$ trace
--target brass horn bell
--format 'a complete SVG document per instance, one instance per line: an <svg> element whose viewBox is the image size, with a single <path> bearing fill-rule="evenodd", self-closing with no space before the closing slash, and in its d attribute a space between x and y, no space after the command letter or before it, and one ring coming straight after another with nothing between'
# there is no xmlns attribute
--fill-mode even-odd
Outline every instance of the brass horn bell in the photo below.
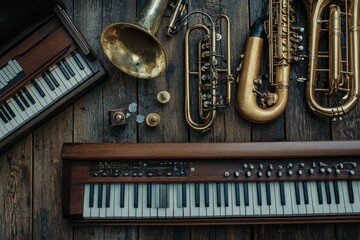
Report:
<svg viewBox="0 0 360 240"><path fill-rule="evenodd" d="M100 41L105 54L114 65L121 70L126 73L137 78L149 79L157 77L165 71L167 66L167 58L163 46L155 36L160 24L163 13L167 5L167 0L149 0L143 9L135 24L122 22L114 23L107 26L102 32Z"/></svg>

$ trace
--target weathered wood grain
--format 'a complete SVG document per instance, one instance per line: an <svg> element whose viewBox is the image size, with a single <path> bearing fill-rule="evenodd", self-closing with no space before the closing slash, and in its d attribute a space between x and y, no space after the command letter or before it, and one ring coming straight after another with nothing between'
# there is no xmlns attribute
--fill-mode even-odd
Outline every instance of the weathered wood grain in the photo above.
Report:
<svg viewBox="0 0 360 240"><path fill-rule="evenodd" d="M73 129L72 122L72 107L69 108L34 132L34 143L33 147L34 151L33 176L33 239L45 239L49 238L56 239L72 239L72 229L62 218L62 196L61 191L62 165L60 151L63 142L71 141ZM61 131L54 131L54 129L61 129Z"/></svg>
<svg viewBox="0 0 360 240"><path fill-rule="evenodd" d="M0 154L0 239L30 239L32 235L32 213L33 209L32 182L33 184L32 175L33 177L32 168L32 136L30 135L5 152L5 153Z"/></svg>

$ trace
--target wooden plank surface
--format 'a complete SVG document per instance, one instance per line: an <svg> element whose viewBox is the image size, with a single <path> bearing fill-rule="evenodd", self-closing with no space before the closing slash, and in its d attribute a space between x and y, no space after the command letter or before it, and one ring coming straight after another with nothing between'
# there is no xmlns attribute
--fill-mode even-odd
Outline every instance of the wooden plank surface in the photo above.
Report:
<svg viewBox="0 0 360 240"><path fill-rule="evenodd" d="M61 178L62 172L60 155L61 147L64 142L118 142L141 143L164 142L237 142L347 140L360 140L360 106L345 117L344 121L334 123L314 115L308 110L305 100L305 85L296 81L298 77L306 76L307 68L307 61L294 64L291 74L289 103L284 115L272 123L261 125L251 123L241 117L233 104L230 109L219 112L213 127L207 133L200 133L190 130L184 121L184 34L187 28L196 23L205 22L201 15L190 18L187 26L176 35L170 38L165 33L170 11L166 12L157 35L167 53L169 65L166 74L152 80L137 79L123 73L112 65L103 54L99 41L101 30L108 24L121 21L134 22L147 0L94 0L82 1L64 0L68 14L105 66L109 73L109 79L8 150L0 154L0 239L7 239L197 239L360 239L360 224L317 224L234 226L170 227L71 227L62 219L61 202ZM201 1L189 0L188 11L200 10L213 15L224 13L231 18L231 44L232 56L230 60L233 74L236 79L239 56L244 50L247 33L252 23L262 15L263 0L205 0ZM130 103L138 103L138 111L133 113L128 125L114 128L109 126L108 110L128 107ZM162 117L158 127L152 128L143 123L139 125L135 120L137 115L146 115L154 111ZM164 105L157 102L156 95L161 89L171 93L171 101ZM300 9L297 19L301 25L307 27L307 17L303 7L297 1L295 9ZM262 65L261 75L266 72L267 65L265 56ZM303 45L307 49L307 31ZM191 56L197 54L192 51Z"/></svg>

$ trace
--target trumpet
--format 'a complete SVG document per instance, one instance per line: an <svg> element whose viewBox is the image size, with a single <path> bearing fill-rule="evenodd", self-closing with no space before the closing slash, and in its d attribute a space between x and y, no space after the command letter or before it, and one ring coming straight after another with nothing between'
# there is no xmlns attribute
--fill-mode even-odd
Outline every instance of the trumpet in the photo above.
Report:
<svg viewBox="0 0 360 240"><path fill-rule="evenodd" d="M282 0L278 1L270 0L268 4L269 18L265 22L263 17L256 20L252 26L246 44L245 53L242 58L239 68L240 72L237 79L238 84L236 94L236 106L241 115L248 120L257 123L265 123L273 121L282 115L287 105L289 92L290 68L291 61L297 61L301 59L298 55L299 44L302 38L299 34L298 30L303 31L303 29L295 26L295 12L292 5L293 0ZM260 64L262 57L262 50L266 37L268 42L269 62L269 81L270 87L275 88L274 93L268 90L262 91L260 88L263 83L263 79L259 76Z"/></svg>
<svg viewBox="0 0 360 240"><path fill-rule="evenodd" d="M124 72L134 77L139 78L148 79L157 77L165 71L167 67L167 57L163 46L155 36L168 3L168 0L148 0L140 15L137 19L135 23L120 22L111 24L105 27L101 34L100 42L105 54L112 63L118 68Z"/></svg>
<svg viewBox="0 0 360 240"><path fill-rule="evenodd" d="M307 10L309 18L309 29L310 33L309 44L309 74L306 89L306 101L312 111L316 114L325 117L329 117L334 121L341 120L344 115L354 109L359 99L359 93L360 87L359 83L360 59L360 53L359 49L360 39L360 20L359 16L360 12L359 0L343 0L339 1L327 0L302 0ZM321 32L328 32L328 49L320 49L319 42ZM323 86L317 80L322 78L328 79L328 86ZM328 68L319 68L320 60L326 60ZM322 105L321 101L325 96L330 102L329 106ZM327 19L323 15L328 15Z"/></svg>
<svg viewBox="0 0 360 240"><path fill-rule="evenodd" d="M174 6L174 10L170 19L170 23L168 26L168 35L173 36L186 24L189 17L194 14L199 14L203 15L208 19L209 25L201 24L194 25L188 28L185 34L185 62L184 66L185 70L185 120L192 130L203 132L209 130L212 125L215 121L218 109L226 109L230 107L232 98L232 87L234 79L231 73L231 66L227 62L231 60L230 45L230 19L225 15L221 15L213 17L206 13L198 11L195 11L183 16L185 0L178 0ZM195 121L191 113L191 103L190 82L191 76L197 77L198 115L199 121ZM202 32L202 35L197 45L198 57L195 69L190 69L190 43L196 31ZM222 44L224 41L226 45L226 56L218 54L218 45ZM220 85L222 81L226 82L226 91L225 96L220 94ZM225 29L226 39L222 40L223 36L218 33L223 24ZM225 61L227 66L222 66Z"/></svg>

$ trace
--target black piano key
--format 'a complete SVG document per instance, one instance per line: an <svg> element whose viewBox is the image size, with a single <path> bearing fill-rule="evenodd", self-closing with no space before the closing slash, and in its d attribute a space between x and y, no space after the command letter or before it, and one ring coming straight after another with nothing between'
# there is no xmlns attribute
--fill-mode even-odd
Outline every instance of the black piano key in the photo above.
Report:
<svg viewBox="0 0 360 240"><path fill-rule="evenodd" d="M67 69L71 76L75 76L75 73L71 67L66 60L63 60L64 65L66 69Z"/></svg>
<svg viewBox="0 0 360 240"><path fill-rule="evenodd" d="M246 182L243 183L244 194L245 206L249 206L249 194L248 183Z"/></svg>
<svg viewBox="0 0 360 240"><path fill-rule="evenodd" d="M299 205L301 204L300 195L300 189L299 182L294 182L295 188L295 192L296 204Z"/></svg>
<svg viewBox="0 0 360 240"><path fill-rule="evenodd" d="M318 182L316 183L317 187L318 198L319 204L323 204L322 189L321 182Z"/></svg>
<svg viewBox="0 0 360 240"><path fill-rule="evenodd" d="M237 181L234 185L235 189L235 200L236 206L240 206L240 185Z"/></svg>
<svg viewBox="0 0 360 240"><path fill-rule="evenodd" d="M25 94L25 95L28 99L29 101L30 99L30 103L34 105L36 102L26 88L24 88L22 89Z"/></svg>
<svg viewBox="0 0 360 240"><path fill-rule="evenodd" d="M67 72L62 64L60 64L62 63L58 64L60 70L66 79L67 80L71 79L70 78L70 76Z"/></svg>
<svg viewBox="0 0 360 240"><path fill-rule="evenodd" d="M15 118L16 116L16 115L9 105L8 104L7 102L4 102L3 105L12 118Z"/></svg>
<svg viewBox="0 0 360 240"><path fill-rule="evenodd" d="M3 106L0 105L0 112L1 110L3 114L8 121L12 121L10 120L12 119Z"/></svg>
<svg viewBox="0 0 360 240"><path fill-rule="evenodd" d="M266 197L267 205L271 205L271 189L270 184L267 180L267 182L265 182L266 192Z"/></svg>
<svg viewBox="0 0 360 240"><path fill-rule="evenodd" d="M205 207L209 207L209 183L205 183L204 186L204 196L205 194L204 198L205 202Z"/></svg>
<svg viewBox="0 0 360 240"><path fill-rule="evenodd" d="M20 101L16 95L14 95L13 98L14 99L16 103L22 111L25 111L25 109L23 105Z"/></svg>
<svg viewBox="0 0 360 240"><path fill-rule="evenodd" d="M90 184L90 188L89 199L89 207L92 208L93 208L94 204L94 184Z"/></svg>
<svg viewBox="0 0 360 240"><path fill-rule="evenodd" d="M18 95L23 104L24 104L27 109L28 107L29 109L30 105L27 101L23 95L24 94L20 91L18 91Z"/></svg>
<svg viewBox="0 0 360 240"><path fill-rule="evenodd" d="M110 206L110 184L106 184L106 197L105 199L106 205L105 204L106 208L109 208Z"/></svg>
<svg viewBox="0 0 360 240"><path fill-rule="evenodd" d="M330 184L329 181L325 181L325 190L327 202L329 204L331 204L332 201L331 196Z"/></svg>
<svg viewBox="0 0 360 240"><path fill-rule="evenodd" d="M47 73L52 82L55 86L55 87L59 87L60 85L51 72L49 72Z"/></svg>
<svg viewBox="0 0 360 240"><path fill-rule="evenodd" d="M134 183L134 194L133 192L134 196L134 201L133 205L134 203L134 208L138 208L138 204L139 200L138 198L139 190L137 182L135 185Z"/></svg>
<svg viewBox="0 0 360 240"><path fill-rule="evenodd" d="M102 208L102 204L103 190L103 186L104 185L100 184L98 186L98 208Z"/></svg>
<svg viewBox="0 0 360 240"><path fill-rule="evenodd" d="M147 187L147 208L151 208L152 206L152 184L149 184L148 182Z"/></svg>
<svg viewBox="0 0 360 240"><path fill-rule="evenodd" d="M349 200L352 205L354 202L354 194L352 182L351 180L348 180L347 183L348 192L349 196Z"/></svg>
<svg viewBox="0 0 360 240"><path fill-rule="evenodd" d="M44 98L46 96L44 92L41 88L37 82L32 82L33 85L42 98Z"/></svg>
<svg viewBox="0 0 360 240"><path fill-rule="evenodd" d="M340 200L339 191L338 183L335 179L335 181L333 181L334 192L335 202L336 204L340 204Z"/></svg>
<svg viewBox="0 0 360 240"><path fill-rule="evenodd" d="M121 184L120 185L120 208L124 208L125 202L125 184L123 183Z"/></svg>
<svg viewBox="0 0 360 240"><path fill-rule="evenodd" d="M43 77L47 85L50 89L52 91L56 90L55 89L54 85L53 85L48 76L44 74Z"/></svg>
<svg viewBox="0 0 360 240"><path fill-rule="evenodd" d="M216 189L217 203L217 207L221 207L221 188L220 183L216 183Z"/></svg>
<svg viewBox="0 0 360 240"><path fill-rule="evenodd" d="M224 183L224 203L225 207L228 207L229 205L229 199L228 194L229 196L228 191L228 183Z"/></svg>
<svg viewBox="0 0 360 240"><path fill-rule="evenodd" d="M199 183L195 183L195 207L200 207L200 188Z"/></svg>
<svg viewBox="0 0 360 240"><path fill-rule="evenodd" d="M260 182L256 182L257 196L257 202L258 206L262 206L262 201L261 188L261 184Z"/></svg>
<svg viewBox="0 0 360 240"><path fill-rule="evenodd" d="M183 208L187 207L187 198L186 185L187 187L186 183L182 183L182 207L185 207Z"/></svg>
<svg viewBox="0 0 360 240"><path fill-rule="evenodd" d="M286 205L286 200L284 186L284 182L279 182L280 192L281 205Z"/></svg>
<svg viewBox="0 0 360 240"><path fill-rule="evenodd" d="M305 204L309 204L309 197L308 190L308 186L306 181L304 181L303 184L303 188L304 200Z"/></svg>
<svg viewBox="0 0 360 240"><path fill-rule="evenodd" d="M4 123L8 123L8 120L3 113L1 109L0 110L0 117Z"/></svg>
<svg viewBox="0 0 360 240"><path fill-rule="evenodd" d="M78 67L82 70L84 70L84 66L83 65L80 61L76 55L75 53L73 56L73 57Z"/></svg>

